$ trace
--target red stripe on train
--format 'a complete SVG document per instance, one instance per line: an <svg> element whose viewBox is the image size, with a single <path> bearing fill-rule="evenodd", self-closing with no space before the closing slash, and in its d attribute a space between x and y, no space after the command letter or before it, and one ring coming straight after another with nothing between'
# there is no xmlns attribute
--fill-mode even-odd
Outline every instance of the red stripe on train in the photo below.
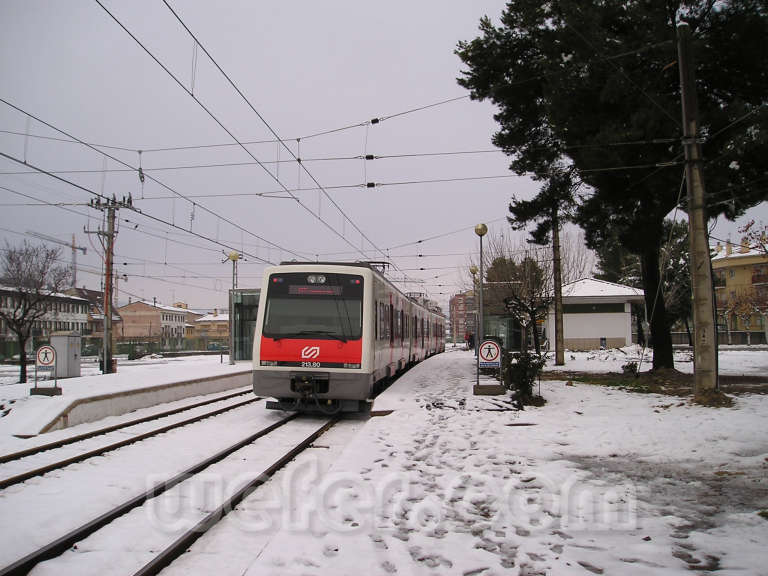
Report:
<svg viewBox="0 0 768 576"><path fill-rule="evenodd" d="M268 361L287 362L355 363L361 363L362 351L362 339L344 342L336 340L304 339L282 339L276 340L262 336L260 348L260 360Z"/></svg>

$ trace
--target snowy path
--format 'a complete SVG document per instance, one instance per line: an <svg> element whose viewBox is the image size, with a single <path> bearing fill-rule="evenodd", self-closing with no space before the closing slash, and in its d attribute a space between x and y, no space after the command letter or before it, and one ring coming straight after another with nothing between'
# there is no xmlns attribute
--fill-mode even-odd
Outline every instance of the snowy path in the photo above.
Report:
<svg viewBox="0 0 768 576"><path fill-rule="evenodd" d="M541 383L546 406L518 412L498 410L500 399L473 396L474 359L470 352L452 350L421 363L398 380L375 405L376 410L395 410L389 416L344 420L247 499L163 574L282 575L436 574L489 575L691 574L714 568L727 575L762 574L768 521L757 513L768 509L768 395L740 395L733 408L717 409L691 405L686 399L554 381ZM193 434L168 433L163 441L143 442L103 458L0 492L0 525L5 537L0 549L2 564L64 531L69 526L159 479L154 471L167 476L201 455L281 416L257 404L200 427ZM35 574L82 572L90 555L99 567L126 573L156 545L156 531L189 517L177 504L191 499L177 492L175 499L157 501L160 523L147 530L134 515L116 524L115 531L95 538L55 562L39 565ZM755 374L766 364L766 351L759 351L720 366L735 374L741 369ZM223 468L202 492L213 498L235 471ZM615 366L624 354L598 360ZM198 498L199 510L211 501Z"/></svg>
<svg viewBox="0 0 768 576"><path fill-rule="evenodd" d="M690 574L689 565L719 565L725 574L760 573L763 543L768 540L768 522L755 513L768 505L766 478L768 396L752 396L737 400L735 409L718 410L687 405L663 396L631 394L592 386L566 387L561 381L542 384L549 405L521 413L484 411L491 400L470 396L475 373L472 355L460 351L437 356L415 368L396 383L391 402L399 407L392 415L370 420L306 501L296 523L284 526L251 566L247 574L513 574ZM730 499L719 496L738 490Z"/></svg>

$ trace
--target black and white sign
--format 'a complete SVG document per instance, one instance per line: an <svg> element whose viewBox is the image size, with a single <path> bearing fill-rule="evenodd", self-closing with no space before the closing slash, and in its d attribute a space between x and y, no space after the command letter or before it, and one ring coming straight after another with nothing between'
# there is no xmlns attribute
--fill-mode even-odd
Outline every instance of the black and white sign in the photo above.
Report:
<svg viewBox="0 0 768 576"><path fill-rule="evenodd" d="M500 347L497 342L490 340L484 340L479 347L479 366L482 368L500 368Z"/></svg>
<svg viewBox="0 0 768 576"><path fill-rule="evenodd" d="M51 346L42 346L37 350L36 361L38 369L45 369L54 368L56 357L55 349Z"/></svg>

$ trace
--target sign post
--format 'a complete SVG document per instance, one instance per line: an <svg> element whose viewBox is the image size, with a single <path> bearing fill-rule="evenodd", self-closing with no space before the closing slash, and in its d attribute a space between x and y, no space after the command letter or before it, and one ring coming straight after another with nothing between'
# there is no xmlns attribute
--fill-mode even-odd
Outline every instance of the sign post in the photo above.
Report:
<svg viewBox="0 0 768 576"><path fill-rule="evenodd" d="M54 347L49 345L39 347L36 353L35 380L35 387L30 389L30 395L42 395L53 396L62 394L62 389L57 385L56 362L56 352ZM38 371L52 371L54 375L54 387L38 387Z"/></svg>
<svg viewBox="0 0 768 576"><path fill-rule="evenodd" d="M477 350L478 354L478 368L495 368L501 371L501 347L495 340L483 340L480 344ZM503 384L495 385L480 385L478 381L474 388L474 395L498 395L506 393L506 389Z"/></svg>
<svg viewBox="0 0 768 576"><path fill-rule="evenodd" d="M500 347L498 343L492 340L486 340L481 343L479 350L479 360L481 368L500 368L500 358L501 356Z"/></svg>

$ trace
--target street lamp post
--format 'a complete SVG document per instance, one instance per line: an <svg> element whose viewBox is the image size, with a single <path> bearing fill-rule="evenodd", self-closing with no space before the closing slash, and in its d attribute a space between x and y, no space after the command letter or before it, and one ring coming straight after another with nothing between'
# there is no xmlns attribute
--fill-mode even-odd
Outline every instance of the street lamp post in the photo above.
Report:
<svg viewBox="0 0 768 576"><path fill-rule="evenodd" d="M484 337L483 314L483 283L484 279L483 264L483 237L487 232L487 226L483 223L475 225L475 233L479 236L480 242L480 262L479 264L480 270L478 298L478 333L476 337L476 384L479 385L479 349Z"/></svg>

